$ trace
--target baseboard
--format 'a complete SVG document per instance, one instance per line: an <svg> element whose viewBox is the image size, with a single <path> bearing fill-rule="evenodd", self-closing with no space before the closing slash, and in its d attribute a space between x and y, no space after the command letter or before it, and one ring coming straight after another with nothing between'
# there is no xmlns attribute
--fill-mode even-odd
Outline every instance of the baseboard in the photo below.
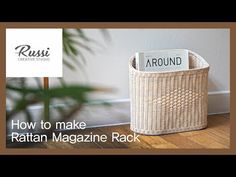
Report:
<svg viewBox="0 0 236 177"><path fill-rule="evenodd" d="M208 95L208 115L217 114L229 113L230 111L230 91L220 91L216 92L209 92ZM108 103L114 106L117 105L127 105L122 109L130 109L129 105L130 99L126 98L124 99L118 99L102 101L96 101L92 102L86 106L93 105L100 105L104 103ZM31 109L42 109L42 105L37 105L39 106L33 106L29 108ZM57 106L65 106L64 104L60 105L59 104L57 105L52 105L52 107Z"/></svg>
<svg viewBox="0 0 236 177"><path fill-rule="evenodd" d="M208 114L214 114L229 113L230 111L230 91L220 91L216 92L209 92L208 95Z"/></svg>
<svg viewBox="0 0 236 177"><path fill-rule="evenodd" d="M210 115L214 114L218 114L229 113L230 111L230 91L218 91L216 92L208 92L208 114ZM129 103L130 101L130 99L126 98L128 99L123 99L109 100L108 102L112 104L115 103L113 104Z"/></svg>
<svg viewBox="0 0 236 177"><path fill-rule="evenodd" d="M94 101L90 104L86 104L80 112L75 116L77 120L86 122L88 128L96 127L111 126L128 124L130 121L130 99L126 98L128 99L118 99L102 101ZM230 92L228 91L225 91L221 92L209 92L208 95L208 113L209 115L216 114L229 113L230 109ZM37 106L32 106L28 109L33 112L31 113L40 116L40 109L43 109L43 105L35 105ZM61 104L55 104L50 106L53 108L54 107L60 106L67 106L69 105ZM104 101L105 102L109 103L110 106L104 105ZM36 119L37 121L37 116Z"/></svg>

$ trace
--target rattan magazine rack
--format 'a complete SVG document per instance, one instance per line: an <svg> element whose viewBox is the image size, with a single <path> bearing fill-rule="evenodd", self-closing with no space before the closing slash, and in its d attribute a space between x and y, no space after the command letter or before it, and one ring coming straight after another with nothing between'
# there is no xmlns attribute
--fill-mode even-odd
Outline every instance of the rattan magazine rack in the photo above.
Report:
<svg viewBox="0 0 236 177"><path fill-rule="evenodd" d="M208 97L208 80L209 64L199 55L189 50L189 70L178 71L174 72L164 72L160 73L156 72L138 71L135 67L135 57L131 57L129 61L129 74L130 88L131 110L131 122L130 127L132 131L143 134L152 135L157 135L178 132L194 130L205 128L207 125Z"/></svg>

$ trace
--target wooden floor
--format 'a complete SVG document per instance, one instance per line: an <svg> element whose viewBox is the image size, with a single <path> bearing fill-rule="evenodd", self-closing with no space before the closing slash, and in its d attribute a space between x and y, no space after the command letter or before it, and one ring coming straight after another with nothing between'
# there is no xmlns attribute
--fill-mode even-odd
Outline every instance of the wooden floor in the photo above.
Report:
<svg viewBox="0 0 236 177"><path fill-rule="evenodd" d="M178 133L158 136L147 136L141 135L139 136L140 142L123 143L114 141L115 142L108 141L104 143L78 143L74 144L66 143L57 143L50 141L46 143L38 144L37 147L48 148L67 148L65 149L72 148L151 148L168 149L179 148L184 149L182 148L194 149L205 148L224 149L230 147L230 123L229 114L224 114L220 115L216 115L208 116L208 126L206 129L195 131ZM106 134L109 138L111 135L111 133L115 131L126 135L134 133L129 129L129 125L121 125L119 126L114 126L98 128L93 128L83 131L84 134L89 134L87 133L93 132L93 134ZM80 134L83 132L77 132Z"/></svg>

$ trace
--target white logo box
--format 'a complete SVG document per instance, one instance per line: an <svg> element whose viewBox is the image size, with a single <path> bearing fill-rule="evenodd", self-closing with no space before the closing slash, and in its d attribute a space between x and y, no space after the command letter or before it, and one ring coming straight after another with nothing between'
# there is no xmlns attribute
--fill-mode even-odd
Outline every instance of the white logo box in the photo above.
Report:
<svg viewBox="0 0 236 177"><path fill-rule="evenodd" d="M58 28L7 28L6 31L6 77L63 77L63 62L62 33L62 29Z"/></svg>

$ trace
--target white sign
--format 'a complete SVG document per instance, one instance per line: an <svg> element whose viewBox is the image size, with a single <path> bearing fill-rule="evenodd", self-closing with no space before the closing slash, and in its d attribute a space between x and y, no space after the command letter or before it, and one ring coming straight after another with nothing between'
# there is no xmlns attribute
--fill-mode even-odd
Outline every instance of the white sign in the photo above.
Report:
<svg viewBox="0 0 236 177"><path fill-rule="evenodd" d="M63 50L62 45L62 29L56 28L51 29L45 28L38 29L34 28L22 28L18 29L14 28L7 28L6 31L6 77L62 77L63 73L63 67L62 54Z"/></svg>
<svg viewBox="0 0 236 177"><path fill-rule="evenodd" d="M141 71L157 71L161 72L166 71L176 71L189 69L189 67L188 50L182 49L173 49L169 50L164 50L154 51L142 52L136 53L135 57L136 59L136 69L140 70Z"/></svg>

